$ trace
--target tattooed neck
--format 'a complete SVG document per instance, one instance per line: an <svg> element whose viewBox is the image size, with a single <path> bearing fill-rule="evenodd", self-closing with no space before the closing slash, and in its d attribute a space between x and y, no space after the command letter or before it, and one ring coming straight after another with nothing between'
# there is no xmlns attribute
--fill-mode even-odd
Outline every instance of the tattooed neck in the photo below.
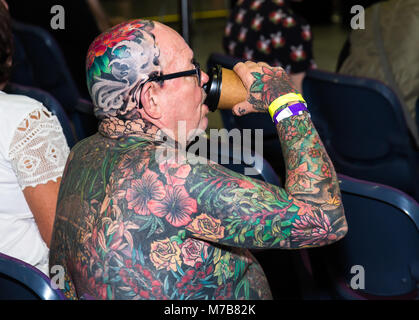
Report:
<svg viewBox="0 0 419 320"><path fill-rule="evenodd" d="M113 117L103 119L99 125L99 131L103 136L115 139L123 137L132 136L142 136L146 137L151 140L158 139L160 129L156 126L149 122L143 119L135 119L129 120L125 119L121 119Z"/></svg>
<svg viewBox="0 0 419 320"><path fill-rule="evenodd" d="M99 125L99 133L104 136L112 139L116 139L133 136L143 138L147 140L152 141L159 143L164 143L168 146L171 146L175 148L179 148L179 144L163 131L156 126L146 120L141 119L125 120L120 119L115 117L103 119Z"/></svg>

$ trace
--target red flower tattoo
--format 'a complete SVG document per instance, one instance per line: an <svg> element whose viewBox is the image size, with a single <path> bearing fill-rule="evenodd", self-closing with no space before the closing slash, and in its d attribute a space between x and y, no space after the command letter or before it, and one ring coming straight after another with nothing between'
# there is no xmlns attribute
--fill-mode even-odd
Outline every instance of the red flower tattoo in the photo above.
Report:
<svg viewBox="0 0 419 320"><path fill-rule="evenodd" d="M150 200L148 203L148 207L151 212L155 215L159 217L164 217L171 224L176 227L184 226L193 220L189 216L197 211L197 204L196 200L190 197L186 190L183 186L175 186L168 185L166 188L166 194L162 200Z"/></svg>
<svg viewBox="0 0 419 320"><path fill-rule="evenodd" d="M144 215L149 215L150 213L149 209L147 205L151 200L160 201L164 197L166 193L162 182L158 179L158 175L154 172L148 169L147 169L141 179L139 180L136 179L131 181L131 187L127 189L125 200L126 198L128 205L128 209L134 210L137 214Z"/></svg>

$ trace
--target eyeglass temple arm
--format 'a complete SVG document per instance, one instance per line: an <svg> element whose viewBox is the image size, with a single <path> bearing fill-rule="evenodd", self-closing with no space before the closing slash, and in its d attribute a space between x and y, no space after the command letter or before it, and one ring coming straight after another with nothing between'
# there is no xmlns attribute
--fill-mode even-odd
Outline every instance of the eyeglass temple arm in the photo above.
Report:
<svg viewBox="0 0 419 320"><path fill-rule="evenodd" d="M159 81L168 80L179 77L184 76L197 74L195 70L190 70L188 71L180 72L167 75L157 76L152 77L151 76L150 81Z"/></svg>

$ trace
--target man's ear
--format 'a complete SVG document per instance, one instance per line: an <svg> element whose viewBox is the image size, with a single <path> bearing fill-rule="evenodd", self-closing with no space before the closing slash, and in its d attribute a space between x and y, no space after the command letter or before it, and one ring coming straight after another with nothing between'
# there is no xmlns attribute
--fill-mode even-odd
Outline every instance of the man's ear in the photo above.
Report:
<svg viewBox="0 0 419 320"><path fill-rule="evenodd" d="M143 108L146 114L150 117L154 119L158 119L162 116L160 104L158 103L159 99L160 85L155 82L148 82L143 86L141 93L141 97L140 97Z"/></svg>

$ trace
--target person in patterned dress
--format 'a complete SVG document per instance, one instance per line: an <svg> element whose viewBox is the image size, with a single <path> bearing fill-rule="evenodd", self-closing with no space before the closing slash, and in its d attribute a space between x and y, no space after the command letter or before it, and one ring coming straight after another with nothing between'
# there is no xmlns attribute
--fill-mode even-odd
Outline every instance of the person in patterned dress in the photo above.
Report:
<svg viewBox="0 0 419 320"><path fill-rule="evenodd" d="M229 55L247 60L267 62L270 65L283 67L290 76L299 91L302 91L302 81L307 70L315 67L312 50L312 34L310 25L301 17L294 14L289 5L291 0L238 0L232 10L225 28L225 32L223 40L223 47L226 53Z"/></svg>

